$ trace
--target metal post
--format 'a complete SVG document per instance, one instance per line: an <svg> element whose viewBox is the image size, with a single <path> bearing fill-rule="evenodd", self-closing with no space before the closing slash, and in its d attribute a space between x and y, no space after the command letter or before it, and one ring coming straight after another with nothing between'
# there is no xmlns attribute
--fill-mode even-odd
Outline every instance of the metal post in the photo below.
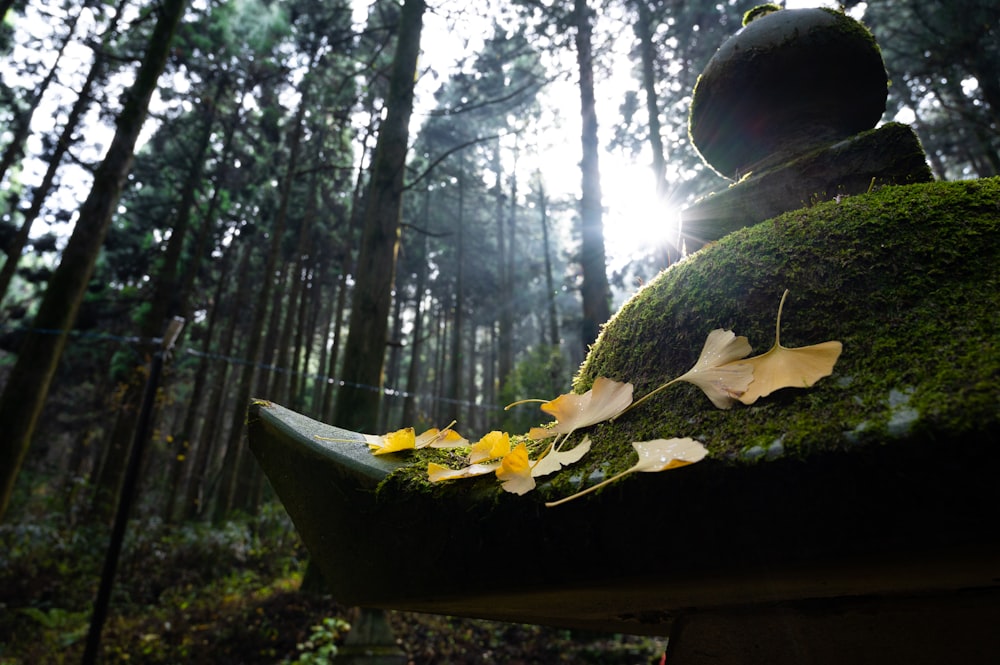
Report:
<svg viewBox="0 0 1000 665"><path fill-rule="evenodd" d="M107 614L115 575L130 512L135 498L143 453L150 434L153 408L165 357L172 348L184 325L184 319L176 316L168 325L159 347L153 355L148 378L145 386L143 399L124 477L108 549L105 558L98 592L92 613L82 665L94 665L97 660L102 630Z"/></svg>

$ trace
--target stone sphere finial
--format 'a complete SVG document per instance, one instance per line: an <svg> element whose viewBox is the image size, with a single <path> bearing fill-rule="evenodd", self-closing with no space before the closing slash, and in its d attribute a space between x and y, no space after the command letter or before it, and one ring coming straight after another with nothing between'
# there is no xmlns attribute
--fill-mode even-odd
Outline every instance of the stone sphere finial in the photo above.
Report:
<svg viewBox="0 0 1000 665"><path fill-rule="evenodd" d="M744 27L720 46L695 84L689 122L690 138L706 163L727 178L738 179L750 171L769 168L816 147L826 145L874 127L885 111L888 80L879 48L868 28L840 11L826 9L800 9L757 12Z"/></svg>

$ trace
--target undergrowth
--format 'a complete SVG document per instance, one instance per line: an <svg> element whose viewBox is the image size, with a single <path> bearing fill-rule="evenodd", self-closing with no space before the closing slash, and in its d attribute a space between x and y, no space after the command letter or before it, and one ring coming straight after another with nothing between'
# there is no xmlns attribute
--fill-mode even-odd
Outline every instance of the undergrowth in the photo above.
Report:
<svg viewBox="0 0 1000 665"><path fill-rule="evenodd" d="M202 523L167 524L158 519L136 519L130 524L112 596L110 612L102 634L100 663L326 663L347 634L355 611L329 597L299 592L307 555L280 503L266 504L258 516L240 516L218 526ZM64 516L52 513L0 526L0 665L79 663L82 655L108 536L105 528L68 525ZM549 628L396 612L389 617L401 648L414 665L438 663L537 663L594 662L636 665L659 662L664 646L663 640L617 635L585 635Z"/></svg>

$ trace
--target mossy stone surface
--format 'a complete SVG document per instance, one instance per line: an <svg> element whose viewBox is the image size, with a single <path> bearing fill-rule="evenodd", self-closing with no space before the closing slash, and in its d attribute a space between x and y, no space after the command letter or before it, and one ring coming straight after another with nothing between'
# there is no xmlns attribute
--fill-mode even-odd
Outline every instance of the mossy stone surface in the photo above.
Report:
<svg viewBox="0 0 1000 665"><path fill-rule="evenodd" d="M879 48L868 28L841 12L827 9L780 10L757 18L722 44L701 74L694 89L689 124L691 140L706 162L723 176L738 180L744 173L780 163L812 148L836 141L874 127L884 112L888 80Z"/></svg>
<svg viewBox="0 0 1000 665"><path fill-rule="evenodd" d="M725 328L746 336L759 354L773 344L776 309L783 290L790 289L782 321L781 341L790 348L839 339L845 349L832 375L808 390L785 389L750 406L720 412L692 385L675 386L595 436L595 449L627 447L629 441L668 436L692 436L705 442L713 458L735 464L749 464L762 457L788 456L805 457L817 452L847 450L894 440L958 440L997 425L1000 415L1000 179L887 187L876 192L794 211L734 233L664 272L631 300L606 325L576 378L576 389L585 390L598 375L633 383L639 396L693 366L710 329Z"/></svg>

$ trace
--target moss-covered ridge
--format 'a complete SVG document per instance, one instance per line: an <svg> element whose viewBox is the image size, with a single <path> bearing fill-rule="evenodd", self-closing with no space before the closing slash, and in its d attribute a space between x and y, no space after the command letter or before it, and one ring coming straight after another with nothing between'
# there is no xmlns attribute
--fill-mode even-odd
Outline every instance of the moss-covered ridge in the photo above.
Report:
<svg viewBox="0 0 1000 665"><path fill-rule="evenodd" d="M837 339L845 348L833 374L808 390L785 389L750 406L717 411L697 388L685 384L673 387L615 423L597 427L592 454L580 462L611 471L631 464L629 441L688 435L705 442L713 459L742 464L760 459L844 449L902 439L956 441L996 428L1000 414L1000 339L1000 179L887 187L874 193L794 211L730 235L670 269L633 297L607 324L576 378L575 389L586 390L598 375L634 383L637 397L686 370L695 362L709 330L722 327L747 336L758 353L772 345L777 304L784 289L790 289L782 320L782 344L793 347Z"/></svg>

